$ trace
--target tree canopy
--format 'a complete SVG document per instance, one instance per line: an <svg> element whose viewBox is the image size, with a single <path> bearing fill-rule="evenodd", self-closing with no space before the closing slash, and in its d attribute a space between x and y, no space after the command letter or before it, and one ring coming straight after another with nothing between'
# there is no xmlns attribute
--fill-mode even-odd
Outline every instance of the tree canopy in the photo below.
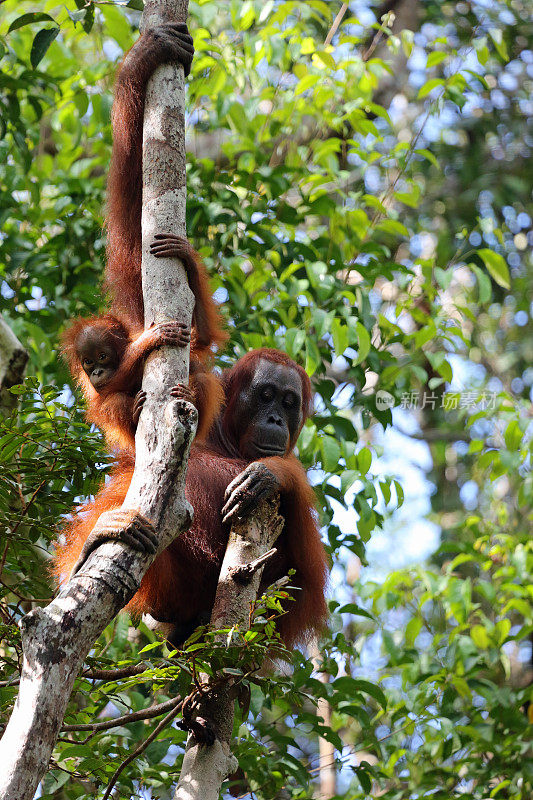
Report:
<svg viewBox="0 0 533 800"><path fill-rule="evenodd" d="M533 793L531 687L531 404L533 336L531 317L531 189L533 29L524 0L353 2L197 1L188 8L196 53L187 89L187 229L205 261L231 337L216 363L223 369L253 347L279 347L300 363L312 379L316 410L299 437L299 457L309 471L332 564L330 629L314 653L293 653L291 665L266 676L249 673L271 632L264 618L279 606L275 593L258 603L251 631L229 649L197 636L174 658L159 637L120 614L97 641L70 701L65 729L42 785L41 798L101 797L118 765L152 734L161 717L117 721L116 727L90 726L185 694L200 670L238 676L243 688L234 750L247 781L235 790L261 798L327 796L405 798L528 798ZM0 694L3 723L14 701L22 655L17 620L53 593L46 567L63 518L101 485L110 462L100 432L89 429L58 350L59 333L70 318L102 308L105 188L111 142L110 114L115 64L136 39L142 2L5 2L0 30L0 306L3 317L30 355L26 380L11 390L19 400L18 412L0 420L0 587L2 676ZM120 797L168 797L179 772L186 732L169 724L117 778ZM141 663L147 666L141 674L107 677L101 671ZM336 786L326 795L324 775L333 766Z"/></svg>

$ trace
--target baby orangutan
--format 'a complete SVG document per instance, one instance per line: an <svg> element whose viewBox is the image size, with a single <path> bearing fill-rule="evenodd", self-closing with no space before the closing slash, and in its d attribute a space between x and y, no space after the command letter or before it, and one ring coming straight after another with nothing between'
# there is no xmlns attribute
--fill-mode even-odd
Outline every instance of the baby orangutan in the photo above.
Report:
<svg viewBox="0 0 533 800"><path fill-rule="evenodd" d="M87 401L87 420L103 429L109 445L123 448L134 447L134 439L137 423L147 394L140 389L145 358L155 349L164 345L182 347L189 343L191 334L188 326L181 322L171 322L159 323L135 336L130 334L126 325L116 316L107 314L99 317L75 320L63 337L63 351L71 372L81 387ZM186 400L197 406L203 418L198 431L202 434L205 427L210 425L217 412L222 395L215 375L206 372L191 353L191 388L179 384L171 390L171 396ZM212 405L215 399L216 408L205 408L205 397L209 397Z"/></svg>

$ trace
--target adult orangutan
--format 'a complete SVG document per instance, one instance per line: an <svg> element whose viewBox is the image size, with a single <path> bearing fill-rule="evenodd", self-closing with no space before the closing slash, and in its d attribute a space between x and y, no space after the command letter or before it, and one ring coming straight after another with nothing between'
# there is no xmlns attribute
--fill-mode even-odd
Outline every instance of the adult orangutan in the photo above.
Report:
<svg viewBox="0 0 533 800"><path fill-rule="evenodd" d="M178 537L156 559L143 578L140 588L128 606L137 615L145 613L163 624L173 643L183 642L201 619L208 617L213 605L218 578L232 519L246 517L262 499L279 491L285 526L276 544L278 552L265 568L261 585L265 586L284 576L291 567L296 570L292 582L298 589L277 626L288 646L323 628L327 612L324 594L327 575L327 559L319 534L314 506L314 494L303 469L293 452L301 428L311 411L312 398L310 381L303 369L282 352L264 348L247 354L223 375L226 404L206 443L192 445L186 482L186 494L195 511L192 528ZM66 531L66 543L58 547L54 567L55 576L60 580L81 568L91 551L104 540L119 539L142 551L154 552L156 538L150 522L134 511L117 511L124 499L132 476L133 464L131 457L125 456L113 474L108 485L100 491L93 502L83 507ZM98 518L104 511L108 512L105 525L93 529Z"/></svg>

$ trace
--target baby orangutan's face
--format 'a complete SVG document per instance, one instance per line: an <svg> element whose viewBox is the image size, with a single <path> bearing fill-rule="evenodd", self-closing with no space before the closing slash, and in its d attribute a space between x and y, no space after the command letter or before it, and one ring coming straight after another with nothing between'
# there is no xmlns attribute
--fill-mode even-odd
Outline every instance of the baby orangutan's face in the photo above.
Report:
<svg viewBox="0 0 533 800"><path fill-rule="evenodd" d="M108 383L117 370L120 360L120 355L117 351L117 345L105 330L92 327L88 327L81 331L76 344L76 351L81 365L95 390L99 391Z"/></svg>

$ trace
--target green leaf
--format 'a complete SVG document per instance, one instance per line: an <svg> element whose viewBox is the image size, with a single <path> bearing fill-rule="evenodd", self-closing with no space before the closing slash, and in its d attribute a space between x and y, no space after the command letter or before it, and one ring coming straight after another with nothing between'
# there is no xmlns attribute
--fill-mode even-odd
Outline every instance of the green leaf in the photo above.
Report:
<svg viewBox="0 0 533 800"><path fill-rule="evenodd" d="M506 447L512 452L518 451L522 443L523 433L517 420L512 420L507 427L504 436Z"/></svg>
<svg viewBox="0 0 533 800"><path fill-rule="evenodd" d="M370 451L367 447L363 447L357 454L357 463L359 471L362 475L366 475L371 465L372 459L372 455Z"/></svg>
<svg viewBox="0 0 533 800"><path fill-rule="evenodd" d="M408 646L413 646L416 639L422 627L422 619L419 617L414 617L406 624L405 635L405 641Z"/></svg>
<svg viewBox="0 0 533 800"><path fill-rule="evenodd" d="M122 11L118 8L112 5L102 5L100 10L105 19L107 30L109 34L119 45L124 51L131 46L131 29L129 21Z"/></svg>
<svg viewBox="0 0 533 800"><path fill-rule="evenodd" d="M316 339L320 340L325 334L331 330L331 326L334 318L334 312L327 312L322 309L316 308L311 310L311 316L313 325L315 329ZM279 280L283 281L283 274Z"/></svg>
<svg viewBox="0 0 533 800"><path fill-rule="evenodd" d="M343 354L348 346L349 336L349 332L347 326L339 318L335 318L331 326L331 330L334 346L336 356L339 357Z"/></svg>
<svg viewBox="0 0 533 800"><path fill-rule="evenodd" d="M490 798L497 797L499 793L511 785L511 780L507 779L501 781L495 786L491 789Z"/></svg>
<svg viewBox="0 0 533 800"><path fill-rule="evenodd" d="M356 678L358 679L350 679L352 684L352 689L363 691L371 696L380 704L383 709L386 709L388 704L387 699L381 687L369 681ZM334 685L338 682L335 680Z"/></svg>
<svg viewBox="0 0 533 800"><path fill-rule="evenodd" d="M85 15L82 21L82 25L83 29L86 33L90 33L92 29L94 23L95 15L95 7L92 3L85 11ZM142 11L142 8L138 9Z"/></svg>
<svg viewBox="0 0 533 800"><path fill-rule="evenodd" d="M435 267L434 272L436 278L438 283L444 289L448 289L451 282L452 276L453 278L452 270L444 270L439 267ZM418 337L417 342L418 344Z"/></svg>
<svg viewBox="0 0 533 800"><path fill-rule="evenodd" d="M337 609L337 613L346 613L351 614L357 616L363 616L370 619L375 620L374 616L369 612L354 603L349 603L342 606Z"/></svg>
<svg viewBox="0 0 533 800"><path fill-rule="evenodd" d="M43 29L38 32L34 38L30 55L30 61L33 68L35 70L46 53L50 45L55 39L59 33L59 27L48 29Z"/></svg>
<svg viewBox="0 0 533 800"><path fill-rule="evenodd" d="M495 28L489 29L489 34L493 42L497 52L503 61L508 61L509 57L505 41L504 42L502 30Z"/></svg>
<svg viewBox="0 0 533 800"><path fill-rule="evenodd" d="M435 51L430 53L427 59L426 66L428 69L439 64L446 60L448 56L448 53L440 51Z"/></svg>
<svg viewBox="0 0 533 800"><path fill-rule="evenodd" d="M18 385L11 386L9 389L10 393L14 395L22 395L26 393L27 391L27 387L23 384L16 384Z"/></svg>
<svg viewBox="0 0 533 800"><path fill-rule="evenodd" d="M319 75L307 74L300 80L296 87L295 91L295 95L301 94L316 84L319 79Z"/></svg>
<svg viewBox="0 0 533 800"><path fill-rule="evenodd" d="M490 91L490 87L487 81L483 75L478 72L469 69L465 69L464 72L472 76L474 80L478 82L488 91Z"/></svg>
<svg viewBox="0 0 533 800"><path fill-rule="evenodd" d="M76 23L79 22L85 18L85 9L79 9L81 10L73 11L69 11L67 12L71 20Z"/></svg>
<svg viewBox="0 0 533 800"><path fill-rule="evenodd" d="M387 506L390 501L391 497L391 491L390 484L386 481L380 481L379 483L384 501Z"/></svg>
<svg viewBox="0 0 533 800"><path fill-rule="evenodd" d="M492 250L484 248L477 251L484 263L488 271L497 284L507 289L510 289L510 276L507 264L502 256Z"/></svg>
<svg viewBox="0 0 533 800"><path fill-rule="evenodd" d="M487 62L490 54L488 49L487 46L482 46L484 47L480 47L477 51L477 56L480 63L480 64L484 66Z"/></svg>
<svg viewBox="0 0 533 800"><path fill-rule="evenodd" d="M333 437L325 435L322 439L321 443L322 455L322 467L328 472L334 472L338 467L341 454L341 450L339 444Z"/></svg>
<svg viewBox="0 0 533 800"><path fill-rule="evenodd" d="M238 29L243 30L248 30L252 24L255 16L255 12L253 3L249 0L245 0L240 10L240 18L238 24Z"/></svg>
<svg viewBox="0 0 533 800"><path fill-rule="evenodd" d="M465 679L454 674L451 678L451 682L456 689L459 695L464 698L470 701L472 697L472 694L467 682Z"/></svg>
<svg viewBox="0 0 533 800"><path fill-rule="evenodd" d="M420 197L420 191L417 185L413 185L411 193L403 192L394 192L394 197L400 202L412 208L416 208L418 206Z"/></svg>
<svg viewBox="0 0 533 800"><path fill-rule="evenodd" d="M358 353L354 364L359 364L363 362L367 356L370 350L371 344L370 336L365 327L358 321L356 326L358 337Z"/></svg>
<svg viewBox="0 0 533 800"><path fill-rule="evenodd" d="M492 285L490 279L483 270L474 264L469 264L470 269L475 273L478 283L479 301L482 305L486 303L491 299L492 293Z"/></svg>
<svg viewBox="0 0 533 800"><path fill-rule="evenodd" d="M476 646L482 649L488 648L489 644L489 638L486 629L481 625L474 625L470 631L470 635Z"/></svg>
<svg viewBox="0 0 533 800"><path fill-rule="evenodd" d="M418 93L418 99L422 99L426 97L434 88L444 85L445 81L443 79L435 78L427 81L420 89Z"/></svg>
<svg viewBox="0 0 533 800"><path fill-rule="evenodd" d="M325 51L316 51L312 56L312 61L315 66L319 68L326 68L334 70L336 67L335 61L332 55Z"/></svg>
<svg viewBox="0 0 533 800"><path fill-rule="evenodd" d="M433 368L443 377L445 381L450 382L452 381L453 375L452 369L450 364L446 358L446 353L442 351L440 352L434 353L430 351L426 351L426 355Z"/></svg>
<svg viewBox="0 0 533 800"><path fill-rule="evenodd" d="M499 620L496 624L495 629L497 637L498 644L501 645L504 643L508 636L511 629L511 621L506 618Z"/></svg>
<svg viewBox="0 0 533 800"><path fill-rule="evenodd" d="M415 149L415 153L422 156L440 170L440 165L437 159L432 152L425 148Z"/></svg>
<svg viewBox="0 0 533 800"><path fill-rule="evenodd" d="M456 87L452 86L446 89L446 97L450 100L461 109L463 108L466 103L466 99L462 91Z"/></svg>
<svg viewBox="0 0 533 800"><path fill-rule="evenodd" d="M315 373L321 363L321 359L320 352L316 343L312 338L306 338L306 357L305 370L310 377Z"/></svg>
<svg viewBox="0 0 533 800"><path fill-rule="evenodd" d="M402 504L403 506L404 498L404 493L403 488L399 481L395 480L393 480L397 496L397 504L399 508Z"/></svg>
<svg viewBox="0 0 533 800"><path fill-rule="evenodd" d="M302 348L305 342L306 335L304 330L295 328L292 328L286 331L285 342L287 351L291 358L295 358Z"/></svg>
<svg viewBox="0 0 533 800"><path fill-rule="evenodd" d="M341 477L341 491L344 496L351 487L360 477L359 471L350 469L348 470L343 470Z"/></svg>
<svg viewBox="0 0 533 800"><path fill-rule="evenodd" d="M371 778L366 770L359 766L354 769L361 786L362 790L368 795L370 795L372 788L372 783Z"/></svg>
<svg viewBox="0 0 533 800"><path fill-rule="evenodd" d="M401 223L396 220L388 219L379 223L377 228L391 234L409 237L409 232L407 228Z"/></svg>
<svg viewBox="0 0 533 800"><path fill-rule="evenodd" d="M52 22L56 24L54 19L50 15L43 12L31 12L24 14L13 21L8 28L8 33L25 26L33 23L46 21L47 22Z"/></svg>

